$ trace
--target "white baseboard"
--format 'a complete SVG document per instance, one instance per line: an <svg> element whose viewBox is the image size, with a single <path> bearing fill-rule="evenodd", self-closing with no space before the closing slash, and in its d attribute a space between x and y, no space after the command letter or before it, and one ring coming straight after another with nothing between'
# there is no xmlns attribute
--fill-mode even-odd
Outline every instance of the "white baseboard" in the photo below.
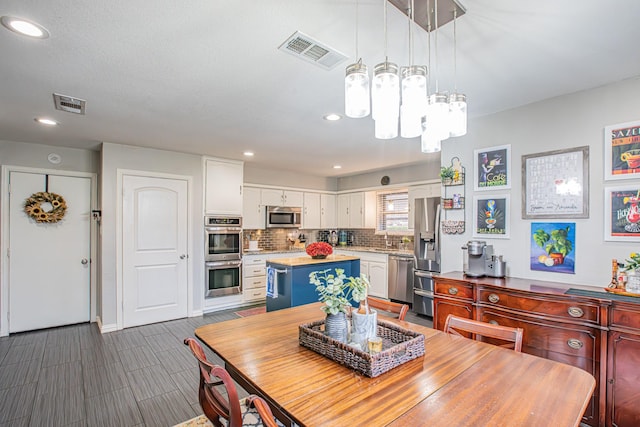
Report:
<svg viewBox="0 0 640 427"><path fill-rule="evenodd" d="M96 316L96 322L99 328L101 333L103 334L111 332L114 332L118 330L117 325L118 324L113 324L103 325L100 316Z"/></svg>
<svg viewBox="0 0 640 427"><path fill-rule="evenodd" d="M201 316L205 313L204 312L201 308L200 310L196 310L192 311L189 317L196 317Z"/></svg>

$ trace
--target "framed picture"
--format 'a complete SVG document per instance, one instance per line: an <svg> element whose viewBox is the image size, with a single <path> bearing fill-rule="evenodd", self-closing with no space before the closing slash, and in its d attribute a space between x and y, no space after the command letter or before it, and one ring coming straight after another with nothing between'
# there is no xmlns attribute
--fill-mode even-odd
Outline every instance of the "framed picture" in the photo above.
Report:
<svg viewBox="0 0 640 427"><path fill-rule="evenodd" d="M610 180L640 178L640 121L634 121L604 127L604 180Z"/></svg>
<svg viewBox="0 0 640 427"><path fill-rule="evenodd" d="M546 219L589 218L589 146L574 148L527 155L522 156L522 219Z"/></svg>
<svg viewBox="0 0 640 427"><path fill-rule="evenodd" d="M509 201L509 195L494 195L490 196L474 196L473 213L474 222L473 223L473 237L488 238L509 238L509 212L510 208Z"/></svg>
<svg viewBox="0 0 640 427"><path fill-rule="evenodd" d="M474 188L476 191L487 190L494 190L507 189L511 188L511 162L510 153L511 145L504 145L474 150Z"/></svg>
<svg viewBox="0 0 640 427"><path fill-rule="evenodd" d="M623 186L611 187L605 187L604 207L605 229L604 240L611 241L632 241L636 242L640 241L640 212L639 208L640 198L640 184Z"/></svg>
<svg viewBox="0 0 640 427"><path fill-rule="evenodd" d="M541 223L533 222L531 225L531 239L530 266L531 270L562 273L571 274L575 274L575 253L576 223Z"/></svg>

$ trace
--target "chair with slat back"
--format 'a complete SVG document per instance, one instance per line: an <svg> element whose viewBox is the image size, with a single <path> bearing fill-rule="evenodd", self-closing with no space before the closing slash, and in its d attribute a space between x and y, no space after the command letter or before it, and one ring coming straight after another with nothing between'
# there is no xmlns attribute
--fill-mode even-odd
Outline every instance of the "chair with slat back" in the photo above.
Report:
<svg viewBox="0 0 640 427"><path fill-rule="evenodd" d="M260 397L253 395L246 398L246 407L241 404L233 379L223 367L209 363L200 344L194 338L187 338L183 341L190 349L198 361L200 373L199 392L199 401L204 414L215 427L227 426L232 427L240 427L246 424L254 425L257 417L265 427L275 427L283 424L277 424L267 403ZM226 397L215 387L223 385L227 393ZM222 424L222 419L226 420L226 423Z"/></svg>
<svg viewBox="0 0 640 427"><path fill-rule="evenodd" d="M408 304L402 304L394 302L373 297L367 297L367 302L369 306L377 309L392 313L397 314L399 320L404 320L409 308Z"/></svg>
<svg viewBox="0 0 640 427"><path fill-rule="evenodd" d="M444 332L465 337L461 332L465 332L473 334L477 337L486 337L507 342L499 346L513 349L521 353L523 337L523 329L503 326L464 318L449 314L446 319L444 327Z"/></svg>

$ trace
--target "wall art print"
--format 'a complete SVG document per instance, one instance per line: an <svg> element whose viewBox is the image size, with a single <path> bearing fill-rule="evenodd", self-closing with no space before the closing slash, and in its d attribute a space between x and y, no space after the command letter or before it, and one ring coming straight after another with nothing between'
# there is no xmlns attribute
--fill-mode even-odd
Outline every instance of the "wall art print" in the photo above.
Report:
<svg viewBox="0 0 640 427"><path fill-rule="evenodd" d="M474 204L473 209L474 221L473 236L483 238L509 238L509 195L495 195L493 196L474 196Z"/></svg>
<svg viewBox="0 0 640 427"><path fill-rule="evenodd" d="M630 186L608 187L605 188L605 209L604 213L605 221L605 232L604 239L611 241L633 241L638 242L640 239L640 185L628 185Z"/></svg>
<svg viewBox="0 0 640 427"><path fill-rule="evenodd" d="M561 273L571 274L575 274L575 249L576 227L576 223L539 223L535 222L531 223L530 264L531 270Z"/></svg>
<svg viewBox="0 0 640 427"><path fill-rule="evenodd" d="M604 127L604 164L605 180L628 179L640 178L640 121L633 121Z"/></svg>
<svg viewBox="0 0 640 427"><path fill-rule="evenodd" d="M510 189L511 185L511 176L510 172L511 166L511 160L510 155L511 145L504 145L474 150L474 172L475 176L474 183L474 187L475 191L488 190Z"/></svg>

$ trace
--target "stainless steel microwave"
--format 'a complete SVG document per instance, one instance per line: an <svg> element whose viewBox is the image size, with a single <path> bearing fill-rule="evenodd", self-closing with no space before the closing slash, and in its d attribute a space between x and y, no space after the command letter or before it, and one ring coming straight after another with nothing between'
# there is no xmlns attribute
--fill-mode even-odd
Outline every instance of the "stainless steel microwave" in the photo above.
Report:
<svg viewBox="0 0 640 427"><path fill-rule="evenodd" d="M267 206L266 211L266 228L299 228L301 225L301 208L295 207L289 207Z"/></svg>

